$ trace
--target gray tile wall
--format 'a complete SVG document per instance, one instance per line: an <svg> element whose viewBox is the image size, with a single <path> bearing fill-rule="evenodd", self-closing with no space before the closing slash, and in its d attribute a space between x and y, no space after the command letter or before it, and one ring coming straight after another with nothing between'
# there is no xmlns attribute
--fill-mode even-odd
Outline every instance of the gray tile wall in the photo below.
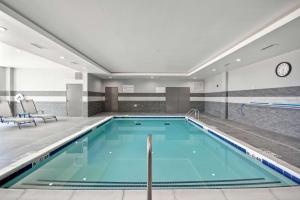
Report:
<svg viewBox="0 0 300 200"><path fill-rule="evenodd" d="M294 86L290 87L272 88L260 89L248 90L232 91L228 91L229 96L234 97L277 97L296 96L300 96L300 86Z"/></svg>
<svg viewBox="0 0 300 200"><path fill-rule="evenodd" d="M102 112L104 112L104 101L89 101L84 103L86 103L86 111L84 116L90 117L91 116L98 114ZM101 92L97 92L89 91L88 92L84 92L83 96L88 96L88 98L89 100L89 97L102 96L102 97L105 96L105 93Z"/></svg>
<svg viewBox="0 0 300 200"><path fill-rule="evenodd" d="M250 125L282 134L296 137L300 137L300 110L289 109L283 108L278 108L266 107L250 105L242 106L242 104L233 103L229 103L228 107L229 109L228 118L231 120Z"/></svg>
<svg viewBox="0 0 300 200"><path fill-rule="evenodd" d="M226 108L226 104L222 102L215 102L205 101L204 104L204 112L217 117L224 119L226 115L225 116Z"/></svg>
<svg viewBox="0 0 300 200"><path fill-rule="evenodd" d="M44 111L45 114L52 114L58 116L65 116L67 115L66 110L66 103L64 102L35 102L36 106L38 111ZM21 106L20 103L14 102L12 102L12 107L15 115L19 113L22 113L23 111Z"/></svg>
<svg viewBox="0 0 300 200"><path fill-rule="evenodd" d="M87 110L88 108L88 113L87 115L88 117L91 116L98 114L104 111L104 101L89 101L88 103Z"/></svg>
<svg viewBox="0 0 300 200"><path fill-rule="evenodd" d="M241 106L244 104L236 103L228 103L228 107L227 107L226 103L205 101L204 106L204 111L207 113L220 118L225 118L226 114L226 108L228 108L228 114L228 119L253 126L282 134L296 137L300 137L300 110L285 108L279 108L250 105L243 106L242 113L241 112ZM232 91L228 91L228 97L289 97L300 97L300 86L294 86L292 87L273 88L261 89L250 90ZM225 97L227 92L217 92L215 93L206 93L204 97Z"/></svg>
<svg viewBox="0 0 300 200"><path fill-rule="evenodd" d="M191 109L192 108L196 108L197 109L201 112L204 112L205 108L204 110L204 106L205 102L203 101L191 101L190 104Z"/></svg>

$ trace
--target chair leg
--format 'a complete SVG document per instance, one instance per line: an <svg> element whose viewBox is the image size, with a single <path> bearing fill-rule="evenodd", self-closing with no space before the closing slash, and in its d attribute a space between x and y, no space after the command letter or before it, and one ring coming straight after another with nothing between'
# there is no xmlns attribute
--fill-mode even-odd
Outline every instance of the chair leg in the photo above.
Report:
<svg viewBox="0 0 300 200"><path fill-rule="evenodd" d="M58 121L56 116L55 115L55 120Z"/></svg>
<svg viewBox="0 0 300 200"><path fill-rule="evenodd" d="M19 129L21 129L20 124L21 123L17 123Z"/></svg>
<svg viewBox="0 0 300 200"><path fill-rule="evenodd" d="M45 123L46 123L46 119L44 118L42 118L44 122Z"/></svg>
<svg viewBox="0 0 300 200"><path fill-rule="evenodd" d="M35 121L34 119L33 121L34 125L37 126L36 122Z"/></svg>

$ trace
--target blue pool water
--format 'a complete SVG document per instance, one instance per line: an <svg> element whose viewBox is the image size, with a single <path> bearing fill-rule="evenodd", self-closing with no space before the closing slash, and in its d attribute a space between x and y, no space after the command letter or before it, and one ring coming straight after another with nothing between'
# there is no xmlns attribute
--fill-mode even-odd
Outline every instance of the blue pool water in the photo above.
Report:
<svg viewBox="0 0 300 200"><path fill-rule="evenodd" d="M146 183L146 139L149 134L153 134L153 187L158 188L230 188L253 187L272 187L296 185L297 184L243 153L192 123L183 118L114 118L61 150L46 160L36 165L31 169L3 185L2 187L19 188L75 189L127 189L144 188Z"/></svg>

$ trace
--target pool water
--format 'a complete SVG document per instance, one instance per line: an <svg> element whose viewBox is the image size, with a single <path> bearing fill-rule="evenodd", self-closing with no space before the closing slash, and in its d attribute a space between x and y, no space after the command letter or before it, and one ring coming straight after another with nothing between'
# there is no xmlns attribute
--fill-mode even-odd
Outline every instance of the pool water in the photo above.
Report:
<svg viewBox="0 0 300 200"><path fill-rule="evenodd" d="M147 164L146 139L150 133L153 137L153 188L229 188L290 186L297 184L283 176L217 138L184 118L114 118L68 146L46 160L38 164L23 174L7 183L1 187L20 188L74 189L133 189L146 187Z"/></svg>

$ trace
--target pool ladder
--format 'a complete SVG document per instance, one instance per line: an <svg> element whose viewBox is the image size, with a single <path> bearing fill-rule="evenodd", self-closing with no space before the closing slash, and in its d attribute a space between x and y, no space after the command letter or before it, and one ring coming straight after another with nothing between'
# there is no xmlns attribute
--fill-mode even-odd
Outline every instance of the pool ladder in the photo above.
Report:
<svg viewBox="0 0 300 200"><path fill-rule="evenodd" d="M152 200L152 135L148 135L147 140L147 200Z"/></svg>
<svg viewBox="0 0 300 200"><path fill-rule="evenodd" d="M185 116L188 117L194 117L195 119L199 119L200 115L200 111L198 109L194 108L191 109L187 112Z"/></svg>

